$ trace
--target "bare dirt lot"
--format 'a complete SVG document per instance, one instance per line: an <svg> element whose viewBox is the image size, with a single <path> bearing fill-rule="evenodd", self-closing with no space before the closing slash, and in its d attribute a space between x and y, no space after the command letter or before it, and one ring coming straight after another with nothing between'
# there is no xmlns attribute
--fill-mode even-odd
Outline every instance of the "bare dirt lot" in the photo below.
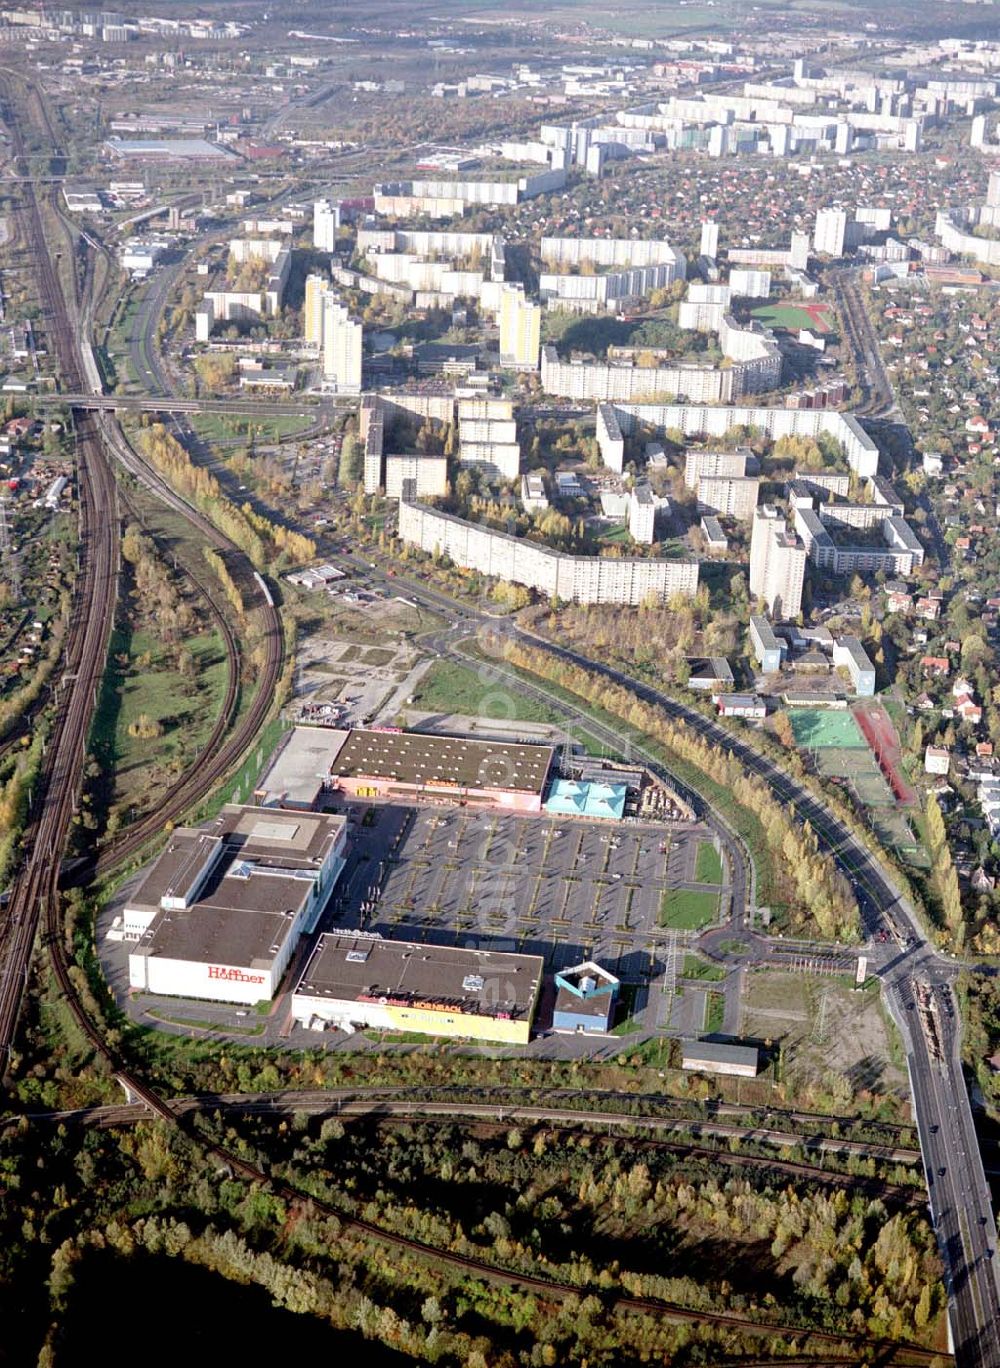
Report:
<svg viewBox="0 0 1000 1368"><path fill-rule="evenodd" d="M876 989L856 990L841 979L823 975L809 976L770 971L747 974L742 1013L742 1031L745 1036L767 1039L781 1045L780 1075L797 1095L846 1101L859 1094L906 1094L907 1080L894 1027L886 1021Z"/></svg>

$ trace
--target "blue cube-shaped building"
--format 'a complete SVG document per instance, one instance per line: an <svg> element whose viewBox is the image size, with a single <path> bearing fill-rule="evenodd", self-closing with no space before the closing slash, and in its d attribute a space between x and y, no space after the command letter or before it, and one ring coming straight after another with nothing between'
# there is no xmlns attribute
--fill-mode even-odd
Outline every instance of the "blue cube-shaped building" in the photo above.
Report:
<svg viewBox="0 0 1000 1368"><path fill-rule="evenodd" d="M557 1031L579 1033L608 1033L613 1023L620 982L616 977L593 961L588 961L559 972L555 975L556 997L553 1016L553 1029Z"/></svg>

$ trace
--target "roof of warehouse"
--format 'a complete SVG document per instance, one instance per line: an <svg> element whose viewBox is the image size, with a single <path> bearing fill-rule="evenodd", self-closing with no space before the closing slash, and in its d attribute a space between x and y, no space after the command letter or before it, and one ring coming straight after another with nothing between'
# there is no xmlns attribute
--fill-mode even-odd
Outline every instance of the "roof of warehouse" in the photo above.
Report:
<svg viewBox="0 0 1000 1368"><path fill-rule="evenodd" d="M407 785L453 786L464 789L494 789L540 793L546 781L554 750L549 746L517 744L411 732L399 733L357 729L352 731L331 764L330 772L335 777L392 779Z"/></svg>
<svg viewBox="0 0 1000 1368"><path fill-rule="evenodd" d="M531 1012L543 972L543 957L498 951L406 942L349 933L326 933L319 939L296 989L297 996L350 1001L384 998L400 1006L432 1005L474 1015L523 1017Z"/></svg>
<svg viewBox="0 0 1000 1368"><path fill-rule="evenodd" d="M682 1046L683 1060L702 1060L722 1064L745 1065L752 1064L756 1066L759 1060L759 1052L757 1046L746 1046L707 1041L683 1041Z"/></svg>
<svg viewBox="0 0 1000 1368"><path fill-rule="evenodd" d="M348 735L347 731L321 727L297 726L286 733L281 746L272 757L268 770L258 783L256 793L264 796L263 801L284 801L310 803L314 801L330 771L330 765L342 747Z"/></svg>
<svg viewBox="0 0 1000 1368"><path fill-rule="evenodd" d="M295 813L227 805L217 821L202 828L178 828L128 905L138 911L155 909L155 915L132 952L187 961L213 961L241 967L267 968L284 943L295 915L311 892L317 875L347 819L339 815ZM164 909L159 902L165 893L183 893L203 867L213 845L222 850L190 907Z"/></svg>

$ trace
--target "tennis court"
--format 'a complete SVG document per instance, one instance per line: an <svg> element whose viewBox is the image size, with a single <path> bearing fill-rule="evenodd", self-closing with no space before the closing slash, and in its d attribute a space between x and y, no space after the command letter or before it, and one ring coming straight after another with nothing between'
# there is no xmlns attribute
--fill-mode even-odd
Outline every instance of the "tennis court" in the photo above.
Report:
<svg viewBox="0 0 1000 1368"><path fill-rule="evenodd" d="M831 748L870 750L867 742L851 713L845 710L803 709L789 709L788 716L796 743L800 748L812 750Z"/></svg>

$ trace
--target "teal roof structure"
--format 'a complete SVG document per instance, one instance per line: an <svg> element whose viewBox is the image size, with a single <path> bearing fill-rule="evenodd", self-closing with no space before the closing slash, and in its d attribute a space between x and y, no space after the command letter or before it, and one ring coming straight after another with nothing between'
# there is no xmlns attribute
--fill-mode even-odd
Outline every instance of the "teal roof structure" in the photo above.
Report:
<svg viewBox="0 0 1000 1368"><path fill-rule="evenodd" d="M554 815L563 815L620 821L623 817L627 791L626 784L609 784L593 781L587 782L557 779L543 805L545 811Z"/></svg>

